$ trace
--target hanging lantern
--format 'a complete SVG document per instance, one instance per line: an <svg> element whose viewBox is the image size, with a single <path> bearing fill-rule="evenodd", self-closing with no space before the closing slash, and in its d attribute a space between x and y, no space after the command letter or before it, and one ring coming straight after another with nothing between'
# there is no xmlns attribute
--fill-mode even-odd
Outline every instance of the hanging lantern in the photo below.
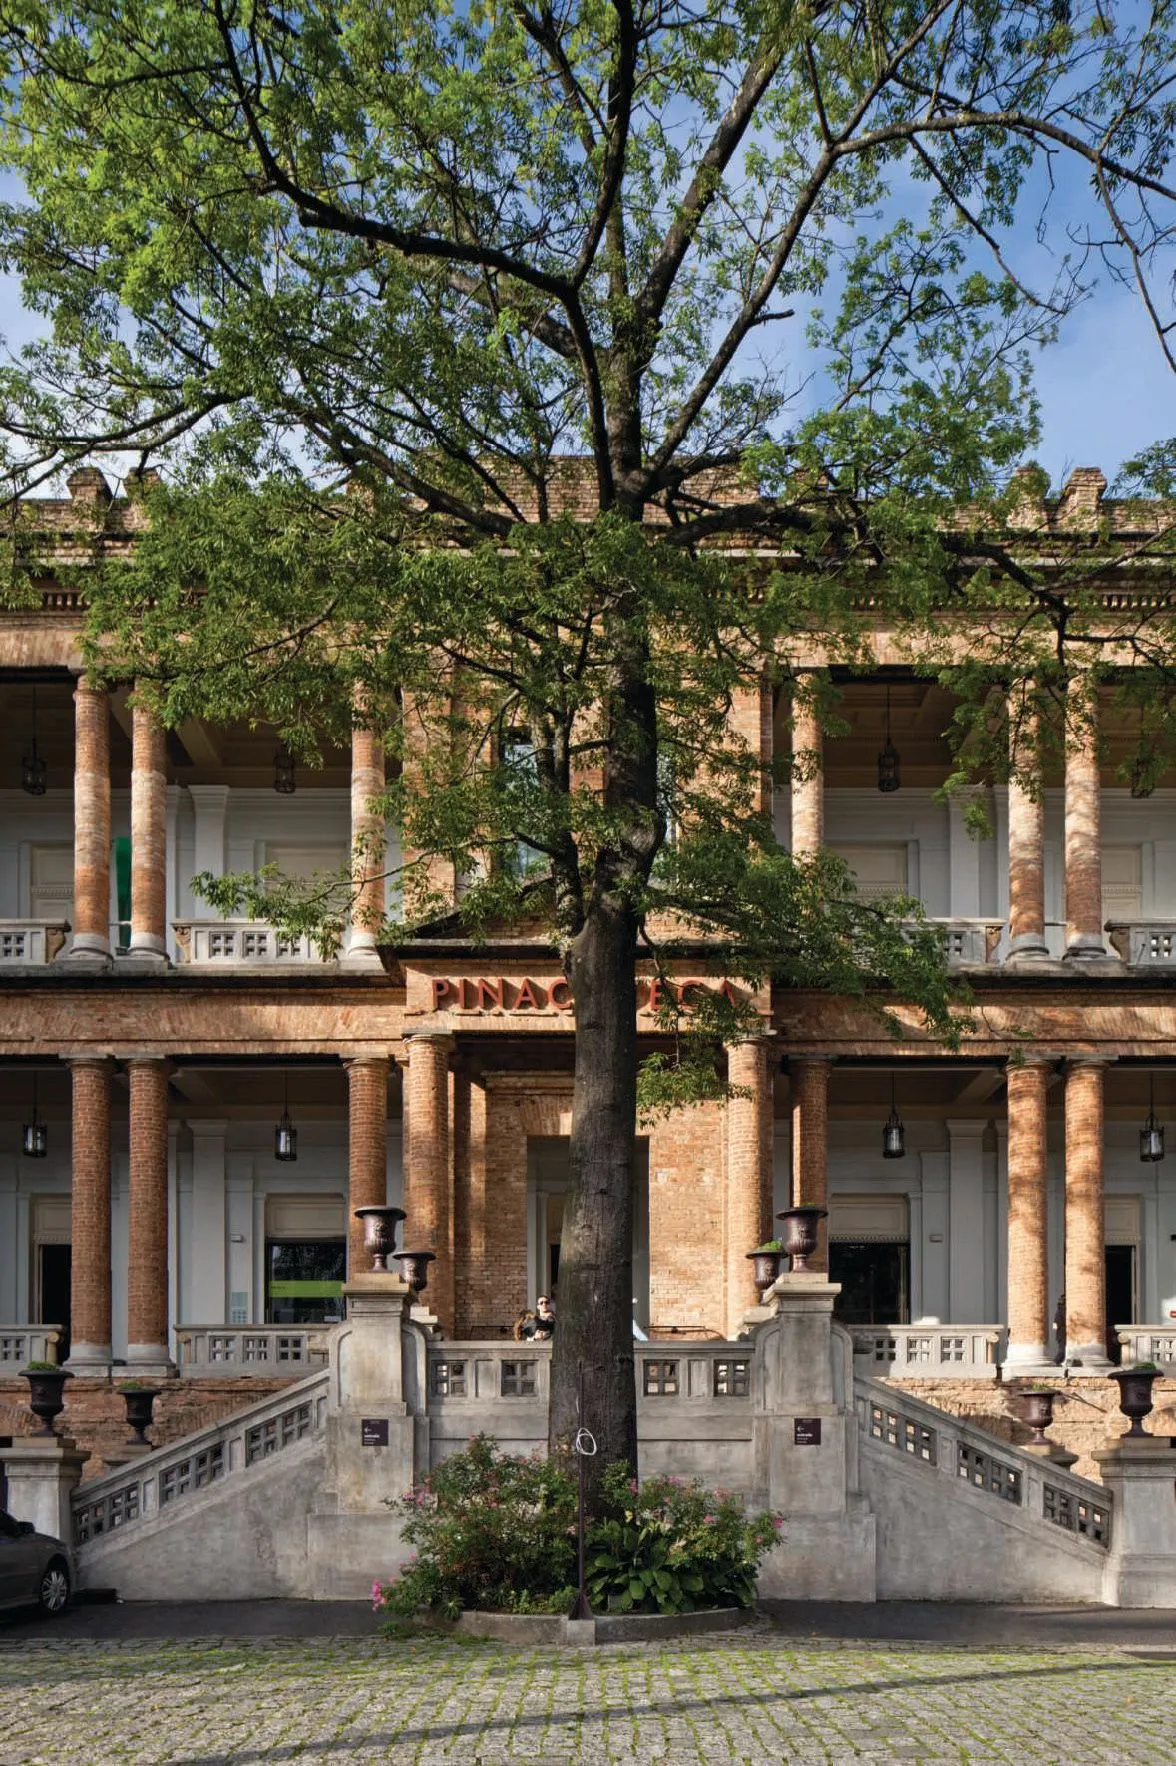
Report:
<svg viewBox="0 0 1176 1766"><path fill-rule="evenodd" d="M895 1098L895 1083L892 1075L892 1108L883 1130L883 1143L882 1156L888 1160L905 1157L905 1127L897 1112Z"/></svg>
<svg viewBox="0 0 1176 1766"><path fill-rule="evenodd" d="M1147 1119L1139 1131L1139 1158L1142 1163L1158 1163L1165 1158L1164 1129L1157 1121L1154 1109L1154 1075L1149 1081L1149 1113Z"/></svg>
<svg viewBox="0 0 1176 1766"><path fill-rule="evenodd" d="M32 728L30 744L21 760L21 788L27 795L42 796L47 792L47 770L46 763L39 753L36 732L36 689L34 685L32 703Z"/></svg>
<svg viewBox="0 0 1176 1766"><path fill-rule="evenodd" d="M283 744L277 751L274 758L274 791L282 795L293 795L296 790L295 758Z"/></svg>
<svg viewBox="0 0 1176 1766"><path fill-rule="evenodd" d="M878 788L880 792L887 794L895 792L900 788L900 756L891 739L890 687L886 686L886 741L877 758L878 772Z"/></svg>
<svg viewBox="0 0 1176 1766"><path fill-rule="evenodd" d="M274 1132L274 1158L280 1162L295 1162L297 1158L297 1146L298 1132L292 1123L288 1108L288 1072L284 1077L284 1093L283 1112Z"/></svg>
<svg viewBox="0 0 1176 1766"><path fill-rule="evenodd" d="M37 1078L34 1073L33 1086L33 1108L31 1120L22 1125L22 1152L25 1157L39 1159L47 1157L47 1125L39 1116L37 1102Z"/></svg>

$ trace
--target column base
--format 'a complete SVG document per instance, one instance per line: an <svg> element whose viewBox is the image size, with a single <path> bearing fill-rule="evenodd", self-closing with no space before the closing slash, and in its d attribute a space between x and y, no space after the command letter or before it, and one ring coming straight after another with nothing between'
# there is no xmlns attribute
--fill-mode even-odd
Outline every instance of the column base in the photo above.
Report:
<svg viewBox="0 0 1176 1766"><path fill-rule="evenodd" d="M112 966L113 961L109 940L99 939L91 935L75 934L71 946L54 958L55 964L75 968L106 971Z"/></svg>
<svg viewBox="0 0 1176 1766"><path fill-rule="evenodd" d="M160 939L157 944L132 944L129 950L120 954L116 960L119 967L129 966L158 970L165 970L171 966L164 943Z"/></svg>
<svg viewBox="0 0 1176 1766"><path fill-rule="evenodd" d="M1007 950L1006 963L1012 960L1028 962L1050 961L1050 954L1044 937L1036 933L1025 933L1010 937Z"/></svg>
<svg viewBox="0 0 1176 1766"><path fill-rule="evenodd" d="M171 1380L179 1375L176 1364L170 1359L167 1348L159 1344L132 1345L128 1346L125 1364L126 1376L136 1378L146 1375Z"/></svg>
<svg viewBox="0 0 1176 1766"><path fill-rule="evenodd" d="M1012 1379L1053 1377L1060 1378L1062 1371L1044 1345L1009 1344L1005 1359L1001 1365L1002 1377L1007 1380Z"/></svg>
<svg viewBox="0 0 1176 1766"><path fill-rule="evenodd" d="M384 964L376 947L367 945L350 946L342 955L339 962L339 968L344 971L384 973Z"/></svg>
<svg viewBox="0 0 1176 1766"><path fill-rule="evenodd" d="M1102 1343L1067 1345L1064 1367L1067 1377L1104 1377L1114 1365L1110 1359Z"/></svg>
<svg viewBox="0 0 1176 1766"><path fill-rule="evenodd" d="M64 1365L65 1369L76 1377L91 1378L111 1378L113 1366L112 1346L77 1343L71 1347L71 1352Z"/></svg>
<svg viewBox="0 0 1176 1766"><path fill-rule="evenodd" d="M1068 941L1063 954L1063 961L1069 962L1106 961L1119 959L1113 958L1102 938L1091 934L1085 934Z"/></svg>

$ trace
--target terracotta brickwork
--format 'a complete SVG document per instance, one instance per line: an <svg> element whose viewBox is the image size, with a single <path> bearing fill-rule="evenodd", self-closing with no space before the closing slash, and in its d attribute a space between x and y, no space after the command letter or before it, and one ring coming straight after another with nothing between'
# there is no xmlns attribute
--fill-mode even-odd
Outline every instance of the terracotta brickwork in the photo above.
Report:
<svg viewBox="0 0 1176 1766"><path fill-rule="evenodd" d="M1010 1066L1007 1077L1008 1163L1008 1311L1010 1361L1045 1361L1050 1340L1047 1276L1047 1211L1046 1154L1048 1063L1042 1058L1030 1058L1022 1065Z"/></svg>
<svg viewBox="0 0 1176 1766"><path fill-rule="evenodd" d="M129 1234L127 1285L128 1325L128 1362L166 1360L168 1336L168 1083L166 1062L136 1058L128 1063L130 1099Z"/></svg>
<svg viewBox="0 0 1176 1766"><path fill-rule="evenodd" d="M389 1063L385 1057L363 1057L347 1061L348 1091L349 1182L348 1195L348 1276L371 1270L371 1257L365 1247L362 1223L355 1218L355 1210L364 1207L385 1205L387 1200L387 1094Z"/></svg>
<svg viewBox="0 0 1176 1766"><path fill-rule="evenodd" d="M1067 955L1100 955L1105 950L1102 927L1101 821L1097 728L1093 723L1094 714L1085 697L1079 694L1074 716L1083 720L1067 731L1065 771L1065 898Z"/></svg>
<svg viewBox="0 0 1176 1766"><path fill-rule="evenodd" d="M1096 1061L1077 1061L1070 1065L1066 1079L1065 1108L1065 1277L1067 1354L1096 1360L1105 1356L1106 1288L1104 1249L1104 1065Z"/></svg>
<svg viewBox="0 0 1176 1766"><path fill-rule="evenodd" d="M166 737L160 720L146 706L136 706L133 712L133 749L131 795L131 899L132 905L131 950L162 958L166 950Z"/></svg>
<svg viewBox="0 0 1176 1766"><path fill-rule="evenodd" d="M75 693L74 857L74 893L73 918L75 950L87 950L99 955L109 953L110 892L109 881L111 828L109 707L106 693L93 689L84 677L79 680Z"/></svg>
<svg viewBox="0 0 1176 1766"><path fill-rule="evenodd" d="M820 721L813 707L798 700L793 707L791 810L791 850L795 856L807 856L819 851L824 843L823 733Z"/></svg>
<svg viewBox="0 0 1176 1766"><path fill-rule="evenodd" d="M669 1118L659 1118L649 1132L650 1334L667 1328L713 1334L724 1329L727 1299L727 1230L724 1114L722 1106L710 1102L676 1112Z"/></svg>
<svg viewBox="0 0 1176 1766"><path fill-rule="evenodd" d="M769 1236L772 1196L772 1051L761 1039L736 1045L728 1050L728 1081L738 1092L729 1099L725 1112L726 1148L726 1247L727 1279L725 1326L728 1337L737 1333L749 1308L758 1304L759 1294L747 1254Z"/></svg>
<svg viewBox="0 0 1176 1766"><path fill-rule="evenodd" d="M385 789L385 764L382 744L372 731L357 727L352 734L351 789L351 828L354 878L356 886L350 949L374 949L378 930L385 912L385 859L383 818L372 813L369 803Z"/></svg>
<svg viewBox="0 0 1176 1766"><path fill-rule="evenodd" d="M72 1354L90 1352L94 1360L109 1358L111 1341L111 1244L110 1063L104 1060L84 1059L72 1062Z"/></svg>
<svg viewBox="0 0 1176 1766"><path fill-rule="evenodd" d="M1045 951L1044 840L1045 809L1043 796L1030 790L1027 780L1015 770L1032 764L1026 750L1032 749L1035 732L1032 727L1016 729L1017 708L1012 708L1013 730L1010 759L1014 770L1008 788L1009 937L1011 951L1042 955Z"/></svg>
<svg viewBox="0 0 1176 1766"><path fill-rule="evenodd" d="M411 1038L404 1086L405 1136L404 1204L407 1216L405 1232L411 1248L433 1250L437 1261L431 1266L429 1282L432 1307L446 1330L453 1331L454 1289L452 1246L452 1173L450 1131L450 1054L454 1044L451 1037L420 1033Z"/></svg>

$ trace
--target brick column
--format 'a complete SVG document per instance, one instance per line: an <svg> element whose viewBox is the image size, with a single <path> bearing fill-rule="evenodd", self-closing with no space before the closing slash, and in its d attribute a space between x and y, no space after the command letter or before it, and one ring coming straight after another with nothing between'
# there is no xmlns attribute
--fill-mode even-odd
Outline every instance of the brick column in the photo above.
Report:
<svg viewBox="0 0 1176 1766"><path fill-rule="evenodd" d="M156 1057L136 1057L127 1061L130 1096L128 1247L127 1298L128 1368L158 1372L172 1371L168 1351L168 1062Z"/></svg>
<svg viewBox="0 0 1176 1766"><path fill-rule="evenodd" d="M348 1278L371 1269L371 1258L364 1245L362 1223L355 1218L355 1209L386 1204L387 1198L387 1093L389 1063L386 1057L372 1056L347 1060L349 1115Z"/></svg>
<svg viewBox="0 0 1176 1766"><path fill-rule="evenodd" d="M411 1036L405 1080L405 1177L406 1243L411 1242L411 1248L432 1250L436 1257L429 1278L432 1308L446 1331L453 1331L454 1276L451 1246L452 1226L449 1099L450 1081L450 1055L454 1045L451 1035L421 1032Z"/></svg>
<svg viewBox="0 0 1176 1766"><path fill-rule="evenodd" d="M792 1174L791 1197L793 1206L828 1206L827 1179L827 1135L829 1062L826 1057L792 1057L790 1064L792 1103ZM821 1222L817 1254L810 1260L810 1268L827 1269L827 1222Z"/></svg>
<svg viewBox="0 0 1176 1766"><path fill-rule="evenodd" d="M793 769L791 787L791 850L794 856L810 856L819 851L823 843L824 782L823 777L823 732L819 718L810 706L794 699L792 745Z"/></svg>
<svg viewBox="0 0 1176 1766"><path fill-rule="evenodd" d="M72 1079L71 1351L68 1364L73 1372L106 1376L111 1366L111 1236L110 1061L100 1058L70 1059Z"/></svg>
<svg viewBox="0 0 1176 1766"><path fill-rule="evenodd" d="M1067 729L1065 768L1065 868L1066 960L1081 960L1107 956L1102 927L1101 830L1097 706L1088 687L1074 682L1069 691L1068 721L1073 716L1077 723Z"/></svg>
<svg viewBox="0 0 1176 1766"><path fill-rule="evenodd" d="M771 1045L761 1038L732 1046L728 1051L728 1080L748 1095L731 1097L726 1104L726 1242L727 1246L726 1327L728 1338L737 1335L748 1309L758 1304L759 1296L747 1254L771 1236L772 1190L773 1062Z"/></svg>
<svg viewBox="0 0 1176 1766"><path fill-rule="evenodd" d="M110 857L111 835L108 696L92 687L84 676L79 679L75 693L74 870L73 935L70 958L101 964L110 960Z"/></svg>
<svg viewBox="0 0 1176 1766"><path fill-rule="evenodd" d="M166 962L167 790L165 729L157 716L146 707L136 706L133 711L131 797L131 922L130 957L159 964Z"/></svg>
<svg viewBox="0 0 1176 1766"><path fill-rule="evenodd" d="M372 813L369 804L385 790L385 762L382 742L371 730L355 727L352 736L351 783L351 834L353 875L356 891L344 962L350 967L382 968L377 947L379 929L385 913L385 823L382 815Z"/></svg>
<svg viewBox="0 0 1176 1766"><path fill-rule="evenodd" d="M1103 1147L1105 1061L1079 1058L1068 1063L1065 1098L1065 1277L1067 1362L1080 1361L1085 1370L1103 1371L1109 1363L1106 1352L1105 1241Z"/></svg>
<svg viewBox="0 0 1176 1766"><path fill-rule="evenodd" d="M1004 1371L1011 1376L1039 1374L1050 1369L1047 1256L1048 1250L1047 1174L1047 1092L1053 1057L1035 1053L1016 1065L1010 1063L1007 1076L1008 1171L1007 1267L1008 1345Z"/></svg>
<svg viewBox="0 0 1176 1766"><path fill-rule="evenodd" d="M1032 730L1022 730L1019 742L1015 722L1010 737L1010 759L1013 771L1008 788L1009 941L1009 955L1037 960L1046 957L1044 881L1044 801L1039 788L1034 796L1024 777L1024 768L1035 763L1030 752L1034 747Z"/></svg>

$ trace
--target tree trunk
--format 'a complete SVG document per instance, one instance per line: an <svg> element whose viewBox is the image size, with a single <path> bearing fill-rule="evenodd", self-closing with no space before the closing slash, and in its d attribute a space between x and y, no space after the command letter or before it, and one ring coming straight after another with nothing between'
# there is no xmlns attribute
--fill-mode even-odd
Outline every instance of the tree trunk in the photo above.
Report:
<svg viewBox="0 0 1176 1766"><path fill-rule="evenodd" d="M571 951L568 974L575 1002L576 1034L570 1193L565 1211L561 1243L557 1321L554 1335L549 1437L552 1449L569 1442L576 1432L579 1364L584 1372L584 1425L596 1439L597 1453L588 1466L590 1488L608 1464L622 1458L636 1471L636 1400L633 1367L632 1301L633 1166L636 1119L636 923L634 913L613 894L596 898Z"/></svg>

